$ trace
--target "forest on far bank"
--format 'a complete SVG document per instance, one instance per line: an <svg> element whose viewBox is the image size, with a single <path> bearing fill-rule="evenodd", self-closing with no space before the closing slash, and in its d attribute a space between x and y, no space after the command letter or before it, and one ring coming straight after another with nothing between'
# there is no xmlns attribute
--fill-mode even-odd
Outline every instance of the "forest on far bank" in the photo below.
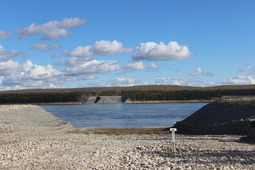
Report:
<svg viewBox="0 0 255 170"><path fill-rule="evenodd" d="M61 102L59 103L75 102L79 102L82 96L90 97L91 96L126 96L130 98L130 100L137 101L162 101L181 100L179 101L186 100L209 100L213 98L220 98L223 96L240 96L255 95L255 88L229 88L231 89L225 88L204 88L190 89L160 90L151 90L115 89L105 89L102 91L95 91L89 90L91 91L81 90L76 92L74 91L60 91L56 92L52 91L42 92L43 91L37 92L27 92L29 91L19 92L15 93L15 91L11 93L0 93L0 104L17 104L50 103L54 103Z"/></svg>

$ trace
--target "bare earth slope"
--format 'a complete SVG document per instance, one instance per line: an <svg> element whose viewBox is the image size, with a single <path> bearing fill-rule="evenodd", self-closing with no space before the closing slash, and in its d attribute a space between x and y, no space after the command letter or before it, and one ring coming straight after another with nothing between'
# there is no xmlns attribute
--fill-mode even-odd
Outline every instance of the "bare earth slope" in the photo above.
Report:
<svg viewBox="0 0 255 170"><path fill-rule="evenodd" d="M246 135L248 130L249 132L253 131L255 137L255 124L254 126L255 118L255 100L247 99L227 99L229 100L224 100L211 103L208 104L193 114L182 121L176 123L175 126L181 131L185 133L194 134L241 134Z"/></svg>
<svg viewBox="0 0 255 170"><path fill-rule="evenodd" d="M184 122L195 125L195 124L200 125L208 125L224 123L225 122L238 121L242 119L244 120L247 119L254 117L255 119L255 100L224 100L222 101L214 102L207 105L202 108L187 118L182 121Z"/></svg>

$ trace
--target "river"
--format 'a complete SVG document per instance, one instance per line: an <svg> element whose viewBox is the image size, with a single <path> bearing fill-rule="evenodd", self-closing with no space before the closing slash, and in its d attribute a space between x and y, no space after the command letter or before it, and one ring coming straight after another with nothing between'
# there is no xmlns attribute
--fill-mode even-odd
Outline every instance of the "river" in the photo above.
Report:
<svg viewBox="0 0 255 170"><path fill-rule="evenodd" d="M69 105L42 105L40 106L62 120L70 122L74 127L86 127L109 128L116 128L139 127L169 127L173 125L176 121L180 121L187 117L208 103L151 103L149 104L91 104Z"/></svg>

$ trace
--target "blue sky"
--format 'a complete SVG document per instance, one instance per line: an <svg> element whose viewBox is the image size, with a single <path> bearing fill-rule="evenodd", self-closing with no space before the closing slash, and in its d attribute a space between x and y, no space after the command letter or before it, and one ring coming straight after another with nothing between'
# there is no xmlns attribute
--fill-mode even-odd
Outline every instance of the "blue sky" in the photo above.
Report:
<svg viewBox="0 0 255 170"><path fill-rule="evenodd" d="M10 0L1 2L0 11L0 90L28 89L35 88L56 88L108 86L159 85L209 86L222 85L255 84L255 65L254 61L255 53L255 1L251 0L191 0L181 0L177 1L171 0L130 0L126 1L112 0L95 0L91 1L77 0L46 0L42 1L36 0Z"/></svg>

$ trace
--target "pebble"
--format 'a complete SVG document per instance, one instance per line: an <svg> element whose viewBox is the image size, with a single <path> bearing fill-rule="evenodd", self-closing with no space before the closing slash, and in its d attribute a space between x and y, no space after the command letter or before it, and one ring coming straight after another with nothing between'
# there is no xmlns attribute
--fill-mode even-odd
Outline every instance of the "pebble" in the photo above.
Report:
<svg viewBox="0 0 255 170"><path fill-rule="evenodd" d="M237 142L241 136L233 136L229 135L223 136L209 136L190 136L177 134L176 152L172 153L168 134L120 135L77 134L68 132L64 130L58 131L55 126L47 128L43 127L32 128L32 130L24 129L20 127L6 124L0 124L0 169L36 169L40 170L47 169L157 169L161 170L180 169L213 169L217 170L232 169L251 169L255 167L255 145ZM25 106L10 106L0 107L0 111L11 109L11 110L20 109L24 111L27 109L40 111L37 106L33 106L29 105Z"/></svg>

